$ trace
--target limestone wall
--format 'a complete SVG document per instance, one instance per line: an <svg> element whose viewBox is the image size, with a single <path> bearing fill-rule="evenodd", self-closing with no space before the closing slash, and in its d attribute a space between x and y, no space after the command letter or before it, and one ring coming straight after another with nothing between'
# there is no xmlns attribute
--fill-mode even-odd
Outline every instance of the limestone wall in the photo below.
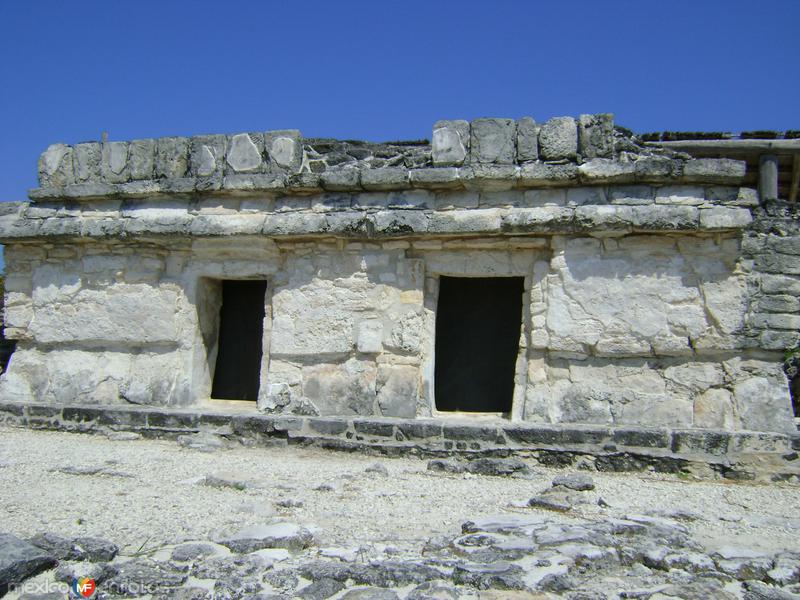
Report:
<svg viewBox="0 0 800 600"><path fill-rule="evenodd" d="M78 244L10 245L6 260L14 274L8 284L8 333L20 341L9 371L0 382L0 394L7 399L64 403L195 405L208 402L215 354L219 297L214 297L214 283L229 278L264 278L268 283L260 409L280 413L409 417L434 415L433 378L437 289L439 276L525 276L525 292L513 418L546 423L579 423L786 431L792 426L786 382L776 355L757 348L748 333L753 306L747 291L753 277L741 257L741 235L566 236L385 241L380 243L331 241L275 241L256 238L197 240L152 244L97 242Z"/></svg>
<svg viewBox="0 0 800 600"><path fill-rule="evenodd" d="M781 369L782 352L798 344L800 277L797 214L781 204L761 205L756 191L743 187L744 161L701 158L643 146L633 135L614 127L609 114L535 122L528 118L437 122L430 141L381 144L303 138L294 131L51 146L40 158L40 188L31 191L32 203L0 203L0 239L6 246L6 336L19 342L7 373L0 378L0 399L24 402L209 406L217 347L222 279L267 280L258 409L275 413L334 416L435 417L435 324L440 277L523 277L524 297L511 419L545 423L601 424L789 432L793 427L787 384Z"/></svg>

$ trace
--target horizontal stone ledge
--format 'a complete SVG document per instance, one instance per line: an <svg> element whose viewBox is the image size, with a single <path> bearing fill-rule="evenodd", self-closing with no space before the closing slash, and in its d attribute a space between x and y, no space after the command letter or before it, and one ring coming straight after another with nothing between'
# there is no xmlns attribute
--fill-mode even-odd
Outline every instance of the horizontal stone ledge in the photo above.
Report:
<svg viewBox="0 0 800 600"><path fill-rule="evenodd" d="M625 470L654 469L678 472L691 463L707 464L717 473L740 477L744 469L753 477L800 473L794 451L800 448L800 434L715 430L567 424L537 424L497 419L493 421L437 418L405 419L361 416L339 417L313 417L252 412L216 410L208 407L184 408L107 405L60 405L0 402L0 423L31 428L92 433L115 431L133 431L148 437L172 437L200 432L211 433L247 442L311 444L339 450L362 450L398 454L444 455L461 454L502 454L526 453L546 464L570 465L581 456L595 456L598 470ZM747 466L738 469L736 460Z"/></svg>
<svg viewBox="0 0 800 600"><path fill-rule="evenodd" d="M525 208L482 208L439 211L422 208L410 208L285 212L216 214L191 214L184 208L147 208L94 217L85 214L30 218L21 213L0 216L0 241L42 238L120 238L153 235L212 237L239 235L267 236L273 238L300 236L332 236L350 239L383 239L424 235L470 235L475 234L508 235L607 232L618 234L645 232L700 232L741 230L752 222L750 209L737 207L711 207L661 204L647 205L605 205L545 206Z"/></svg>
<svg viewBox="0 0 800 600"><path fill-rule="evenodd" d="M261 193L280 193L286 195L306 195L326 191L356 192L363 191L397 191L411 188L436 190L453 189L501 190L612 184L661 183L741 184L745 174L745 162L728 159L695 159L685 160L646 156L630 162L596 157L581 164L569 162L534 162L515 165L470 164L460 167L427 167L415 169L392 167L369 169L350 168L332 169L319 174L305 172L294 174L241 173L206 177L189 177L121 182L114 183L105 181L74 183L62 186L47 186L31 189L28 196L34 201L55 200L88 200L106 198L151 198L163 196L226 194L237 197L248 197Z"/></svg>

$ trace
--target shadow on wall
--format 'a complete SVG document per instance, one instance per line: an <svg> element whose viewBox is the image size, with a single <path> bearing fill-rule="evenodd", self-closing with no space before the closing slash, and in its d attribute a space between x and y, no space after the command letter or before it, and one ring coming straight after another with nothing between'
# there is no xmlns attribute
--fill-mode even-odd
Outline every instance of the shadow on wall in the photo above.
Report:
<svg viewBox="0 0 800 600"><path fill-rule="evenodd" d="M795 417L800 417L800 346L799 346L787 352L784 361L784 369L789 380L789 385L794 413Z"/></svg>
<svg viewBox="0 0 800 600"><path fill-rule="evenodd" d="M3 311L5 295L4 289L5 279L3 251L3 246L0 244L0 374L5 371L16 344L12 341L6 340L4 334L4 320Z"/></svg>

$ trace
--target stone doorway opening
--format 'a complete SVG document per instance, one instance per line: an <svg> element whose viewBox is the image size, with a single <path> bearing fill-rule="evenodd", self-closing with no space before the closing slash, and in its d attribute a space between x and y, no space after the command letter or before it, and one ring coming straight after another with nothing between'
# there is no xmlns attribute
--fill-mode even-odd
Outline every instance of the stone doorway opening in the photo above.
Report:
<svg viewBox="0 0 800 600"><path fill-rule="evenodd" d="M211 398L215 399L256 401L258 397L263 350L262 345L265 310L265 297L267 289L267 282L262 280L221 280L222 301L219 313L219 329L217 351L212 385Z"/></svg>
<svg viewBox="0 0 800 600"><path fill-rule="evenodd" d="M439 283L439 293L436 312L434 386L435 403L437 411L455 411L479 413L500 413L507 415L511 412L515 381L515 369L519 348L524 282L524 277L442 277Z"/></svg>

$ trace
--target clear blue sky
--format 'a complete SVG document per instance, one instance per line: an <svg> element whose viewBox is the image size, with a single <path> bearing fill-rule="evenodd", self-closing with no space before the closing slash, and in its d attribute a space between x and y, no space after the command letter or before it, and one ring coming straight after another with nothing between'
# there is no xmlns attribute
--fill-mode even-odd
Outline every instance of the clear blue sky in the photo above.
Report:
<svg viewBox="0 0 800 600"><path fill-rule="evenodd" d="M589 112L615 112L618 123L640 132L656 130L724 130L800 128L800 43L797 32L800 4L798 0L700 1L539 2L471 1L338 2L309 0L303 2L219 1L0 0L0 200L21 200L35 183L37 156L49 143L97 140L107 130L112 140L155 136L297 128L307 136L327 136L376 140L425 138L436 119L492 116L545 118Z"/></svg>

